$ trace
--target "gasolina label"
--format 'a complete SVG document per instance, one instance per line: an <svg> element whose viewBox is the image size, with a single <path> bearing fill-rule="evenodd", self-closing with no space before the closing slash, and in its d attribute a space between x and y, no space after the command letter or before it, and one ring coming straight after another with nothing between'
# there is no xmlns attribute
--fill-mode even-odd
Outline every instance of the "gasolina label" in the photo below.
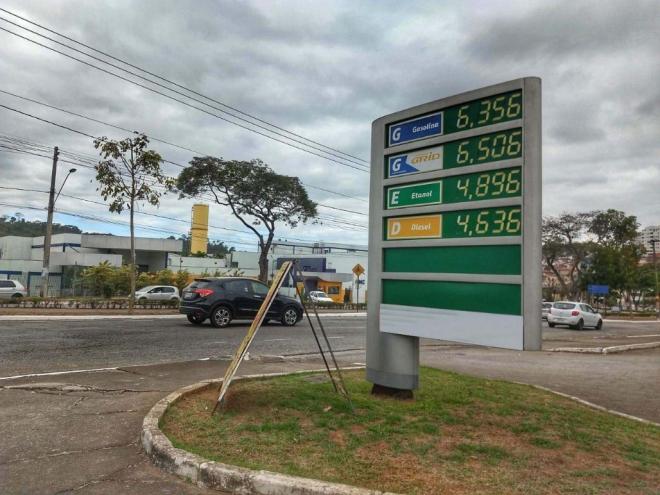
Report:
<svg viewBox="0 0 660 495"><path fill-rule="evenodd" d="M399 145L404 143L434 136L442 135L443 131L443 112L438 112L419 117L390 125L388 131L388 146L392 146Z"/></svg>
<svg viewBox="0 0 660 495"><path fill-rule="evenodd" d="M388 178L412 174L441 170L443 167L443 146L437 146L435 147L413 151L403 154L395 155L388 158Z"/></svg>

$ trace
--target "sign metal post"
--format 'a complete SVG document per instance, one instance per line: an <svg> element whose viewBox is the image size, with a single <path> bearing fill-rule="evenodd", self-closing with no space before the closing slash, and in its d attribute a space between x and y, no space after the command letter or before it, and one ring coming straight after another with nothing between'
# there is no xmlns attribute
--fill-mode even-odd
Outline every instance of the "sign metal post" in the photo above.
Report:
<svg viewBox="0 0 660 495"><path fill-rule="evenodd" d="M369 277L367 347L367 378L378 388L410 391L418 387L419 337L523 350L541 350L541 81L537 78L523 78L441 99L379 118L373 123L370 192Z"/></svg>

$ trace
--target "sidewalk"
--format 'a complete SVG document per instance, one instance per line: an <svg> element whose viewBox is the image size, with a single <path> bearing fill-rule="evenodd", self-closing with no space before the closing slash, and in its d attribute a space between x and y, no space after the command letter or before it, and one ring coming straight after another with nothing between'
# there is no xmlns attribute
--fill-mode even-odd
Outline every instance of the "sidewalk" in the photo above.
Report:
<svg viewBox="0 0 660 495"><path fill-rule="evenodd" d="M0 437L2 441L0 452L0 492L4 494L104 494L146 495L219 493L200 489L154 467L141 450L139 436L144 416L157 401L175 389L205 379L222 376L229 361L198 361L154 366L134 367L117 370L3 381L0 390ZM316 359L303 362L279 362L249 361L241 364L239 374L283 372L323 368L322 361ZM345 359L340 365L349 366L353 362Z"/></svg>

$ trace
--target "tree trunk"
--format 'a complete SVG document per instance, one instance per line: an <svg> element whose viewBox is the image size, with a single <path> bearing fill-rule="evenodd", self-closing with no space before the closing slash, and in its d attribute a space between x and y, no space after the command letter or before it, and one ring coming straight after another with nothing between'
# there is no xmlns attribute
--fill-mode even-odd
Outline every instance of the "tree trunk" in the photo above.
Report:
<svg viewBox="0 0 660 495"><path fill-rule="evenodd" d="M135 271L136 257L135 246L134 223L134 200L132 196L131 200L130 215L130 286L129 309L129 314L132 314L134 310L134 300L136 288L136 275Z"/></svg>
<svg viewBox="0 0 660 495"><path fill-rule="evenodd" d="M259 261L259 280L267 284L268 278L268 252L262 249L260 254Z"/></svg>

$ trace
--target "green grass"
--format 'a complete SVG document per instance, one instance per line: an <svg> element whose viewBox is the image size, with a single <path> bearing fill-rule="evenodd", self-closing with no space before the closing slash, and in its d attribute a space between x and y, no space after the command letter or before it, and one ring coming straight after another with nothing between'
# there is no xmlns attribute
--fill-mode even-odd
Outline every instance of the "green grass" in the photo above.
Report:
<svg viewBox="0 0 660 495"><path fill-rule="evenodd" d="M526 386L474 378L431 369L422 369L416 400L402 401L372 396L361 371L345 374L355 409L333 391L332 385L316 376L294 375L263 380L239 381L232 385L222 413L209 416L217 397L214 390L190 396L170 408L162 420L162 428L176 446L214 460L255 469L262 469L401 493L426 494L438 493L567 494L656 494L660 481L660 429L594 410L555 395Z"/></svg>

